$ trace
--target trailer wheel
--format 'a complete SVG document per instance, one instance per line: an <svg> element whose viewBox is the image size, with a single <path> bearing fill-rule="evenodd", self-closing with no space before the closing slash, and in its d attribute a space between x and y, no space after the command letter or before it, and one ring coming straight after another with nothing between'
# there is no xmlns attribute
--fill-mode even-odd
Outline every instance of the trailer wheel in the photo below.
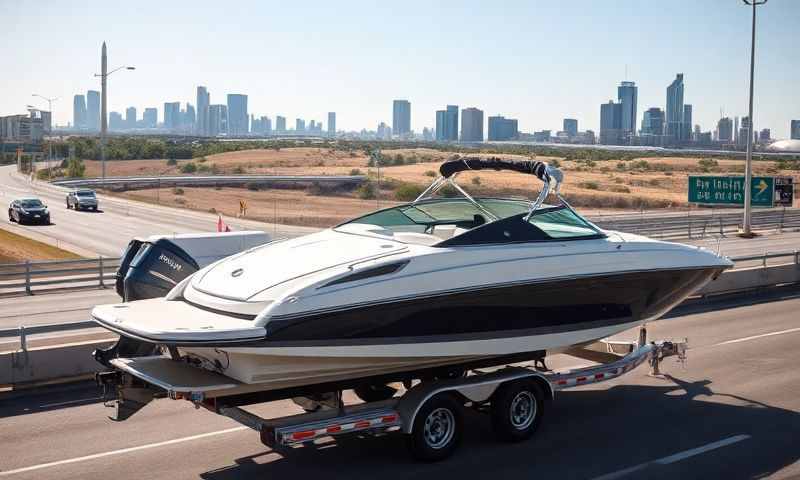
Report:
<svg viewBox="0 0 800 480"><path fill-rule="evenodd" d="M388 385L376 384L378 385L367 385L354 388L354 392L359 398L365 402L373 402L386 400L393 397L398 390Z"/></svg>
<svg viewBox="0 0 800 480"><path fill-rule="evenodd" d="M451 455L460 441L463 428L461 409L462 405L451 394L439 394L426 401L420 408L415 418L411 433L407 435L408 445L412 453L417 459L425 461L436 461L444 459Z"/></svg>
<svg viewBox="0 0 800 480"><path fill-rule="evenodd" d="M502 385L494 394L491 401L492 426L496 436L502 441L515 442L526 440L533 435L541 422L544 412L544 394L536 381L525 379L515 381Z"/></svg>

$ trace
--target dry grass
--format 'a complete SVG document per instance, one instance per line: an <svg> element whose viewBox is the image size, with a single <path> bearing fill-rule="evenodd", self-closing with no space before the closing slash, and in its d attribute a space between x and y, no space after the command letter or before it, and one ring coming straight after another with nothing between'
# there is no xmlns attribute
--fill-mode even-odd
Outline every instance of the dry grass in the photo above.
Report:
<svg viewBox="0 0 800 480"><path fill-rule="evenodd" d="M15 234L4 229L0 229L0 263L15 263L27 260L46 260L77 259L82 257L71 252L66 251L50 245Z"/></svg>

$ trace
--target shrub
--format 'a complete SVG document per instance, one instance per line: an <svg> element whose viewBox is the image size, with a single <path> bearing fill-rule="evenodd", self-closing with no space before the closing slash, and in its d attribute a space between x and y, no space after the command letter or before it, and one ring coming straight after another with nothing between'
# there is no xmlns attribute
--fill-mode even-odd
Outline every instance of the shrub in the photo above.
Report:
<svg viewBox="0 0 800 480"><path fill-rule="evenodd" d="M476 176L471 179L472 184L473 184L477 186L481 185L481 180L479 176Z"/></svg>
<svg viewBox="0 0 800 480"><path fill-rule="evenodd" d="M405 201L409 202L414 200L425 190L421 186L413 184L402 184L395 192L395 198L400 201Z"/></svg>
<svg viewBox="0 0 800 480"><path fill-rule="evenodd" d="M188 162L180 167L180 169L179 169L182 173L189 174L195 173L197 170L197 166L192 162Z"/></svg>
<svg viewBox="0 0 800 480"><path fill-rule="evenodd" d="M245 169L240 165L238 165L231 171L235 174L242 174L246 173Z"/></svg>
<svg viewBox="0 0 800 480"><path fill-rule="evenodd" d="M718 161L714 159L710 158L703 158L698 161L699 166L703 172L710 172L712 168L719 166Z"/></svg>
<svg viewBox="0 0 800 480"><path fill-rule="evenodd" d="M631 192L629 188L623 185L613 185L608 189L612 192L617 193L629 193Z"/></svg>
<svg viewBox="0 0 800 480"><path fill-rule="evenodd" d="M177 164L177 160L174 158L170 158L166 161L166 165L169 166L176 166Z"/></svg>
<svg viewBox="0 0 800 480"><path fill-rule="evenodd" d="M208 209L208 212L213 214L217 214L218 213L216 209L217 208L212 207Z"/></svg>
<svg viewBox="0 0 800 480"><path fill-rule="evenodd" d="M175 187L174 189L173 187L173 193L176 195L182 195L185 193L183 189L179 187Z"/></svg>
<svg viewBox="0 0 800 480"><path fill-rule="evenodd" d="M81 160L75 157L69 159L67 166L67 177L74 178L80 178L84 177L85 171L85 166Z"/></svg>
<svg viewBox="0 0 800 480"><path fill-rule="evenodd" d="M549 165L550 165L556 168L560 168L561 166L561 162L557 159L553 159L549 161Z"/></svg>
<svg viewBox="0 0 800 480"><path fill-rule="evenodd" d="M207 158L204 156L200 158L196 161L199 163L203 163L207 161Z"/></svg>
<svg viewBox="0 0 800 480"><path fill-rule="evenodd" d="M206 173L211 171L211 167L208 165L204 164L200 164L197 168L196 171L200 173Z"/></svg>
<svg viewBox="0 0 800 480"><path fill-rule="evenodd" d="M424 172L424 175L430 177L436 177L438 173L432 170L428 170Z"/></svg>
<svg viewBox="0 0 800 480"><path fill-rule="evenodd" d="M405 159L403 155L399 153L398 154L397 153L392 161L392 165L399 166L401 166L405 164Z"/></svg>
<svg viewBox="0 0 800 480"><path fill-rule="evenodd" d="M600 187L598 183L594 181L584 181L586 182L581 182L577 185L581 188L592 190L600 190Z"/></svg>
<svg viewBox="0 0 800 480"><path fill-rule="evenodd" d="M186 204L186 199L182 198L176 198L174 199L175 203L182 205Z"/></svg>
<svg viewBox="0 0 800 480"><path fill-rule="evenodd" d="M357 176L362 175L362 171L360 169L356 168L352 169L351 168L349 175L353 176Z"/></svg>
<svg viewBox="0 0 800 480"><path fill-rule="evenodd" d="M623 162L618 162L616 166L616 169L620 171L624 171L627 168L625 163Z"/></svg>
<svg viewBox="0 0 800 480"><path fill-rule="evenodd" d="M356 192L359 198L366 200L376 198L377 193L377 189L374 183L370 181L367 181L357 188Z"/></svg>
<svg viewBox="0 0 800 480"><path fill-rule="evenodd" d="M600 172L603 173L608 173L610 172L610 168L608 166L604 166L600 168Z"/></svg>
<svg viewBox="0 0 800 480"><path fill-rule="evenodd" d="M651 186L656 187L660 186L660 180L655 178L649 180L648 183Z"/></svg>

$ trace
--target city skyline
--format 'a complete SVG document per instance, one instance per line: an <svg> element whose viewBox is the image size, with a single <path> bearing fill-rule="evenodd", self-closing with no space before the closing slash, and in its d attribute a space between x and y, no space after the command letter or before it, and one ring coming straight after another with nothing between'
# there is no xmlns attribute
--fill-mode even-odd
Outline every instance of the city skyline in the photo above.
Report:
<svg viewBox="0 0 800 480"><path fill-rule="evenodd" d="M737 1L688 2L680 0L663 6L622 1L615 10L592 2L571 2L563 6L542 3L517 5L513 18L478 2L458 13L441 6L411 2L402 12L382 7L366 10L348 1L336 6L313 2L306 19L297 7L286 5L221 7L200 2L192 12L207 22L171 22L186 5L91 6L79 32L74 31L70 8L56 4L43 15L14 4L2 6L12 28L0 35L17 49L9 60L22 74L9 80L0 95L0 114L14 114L23 109L33 91L61 98L54 104L55 122L61 126L71 119L71 95L99 88L97 50L104 39L109 42L109 66L136 65L137 71L117 74L109 80L109 111L124 112L127 106L152 107L174 98L194 103L194 89L202 84L212 92L243 92L251 97L248 110L272 117L281 112L305 118L324 118L326 110L340 111L339 130L371 129L380 122L393 123L387 102L402 97L412 102L411 128L418 132L435 125L435 111L443 105L476 105L487 111L518 119L522 131L556 129L564 118L578 118L585 129L599 131L599 103L609 98L608 90L622 81L636 81L640 111L653 106L663 107L663 87L677 71L692 79L685 96L693 99L693 121L712 131L724 109L724 116L746 116L749 11ZM774 0L760 10L756 78L756 128L769 127L776 138L789 138L789 120L799 117L800 99L792 91L800 70L789 49L797 37L791 26L800 22L800 3ZM449 46L430 40L478 28L503 28L503 39L479 35L464 45ZM251 59L286 35L308 34L308 41L270 51L270 61L262 66ZM236 16L243 24L229 34L208 36L203 34L219 16ZM41 34L31 42L14 43L10 39L35 27ZM422 45L436 61L402 54ZM597 36L605 20L627 26ZM630 43L630 38L649 38L624 49L610 47ZM344 53L331 61L325 52L332 47ZM113 16L126 18L124 28L107 20ZM465 61L461 49L474 49L475 57ZM412 32L402 29L406 21L417 21ZM159 22L153 23L148 11L159 11ZM507 41L517 48L499 49ZM525 28L535 18L537 29ZM323 38L327 49L317 48ZM394 42L399 35L409 42ZM536 53L526 52L534 44Z"/></svg>

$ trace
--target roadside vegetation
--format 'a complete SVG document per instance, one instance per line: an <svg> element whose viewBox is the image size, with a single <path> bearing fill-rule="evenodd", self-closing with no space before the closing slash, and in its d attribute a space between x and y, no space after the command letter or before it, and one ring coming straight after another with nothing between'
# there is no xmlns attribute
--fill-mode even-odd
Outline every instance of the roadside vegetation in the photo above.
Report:
<svg viewBox="0 0 800 480"><path fill-rule="evenodd" d="M83 258L78 255L58 248L8 231L4 229L0 229L0 263L16 263L23 262L27 260L47 260L76 259Z"/></svg>

